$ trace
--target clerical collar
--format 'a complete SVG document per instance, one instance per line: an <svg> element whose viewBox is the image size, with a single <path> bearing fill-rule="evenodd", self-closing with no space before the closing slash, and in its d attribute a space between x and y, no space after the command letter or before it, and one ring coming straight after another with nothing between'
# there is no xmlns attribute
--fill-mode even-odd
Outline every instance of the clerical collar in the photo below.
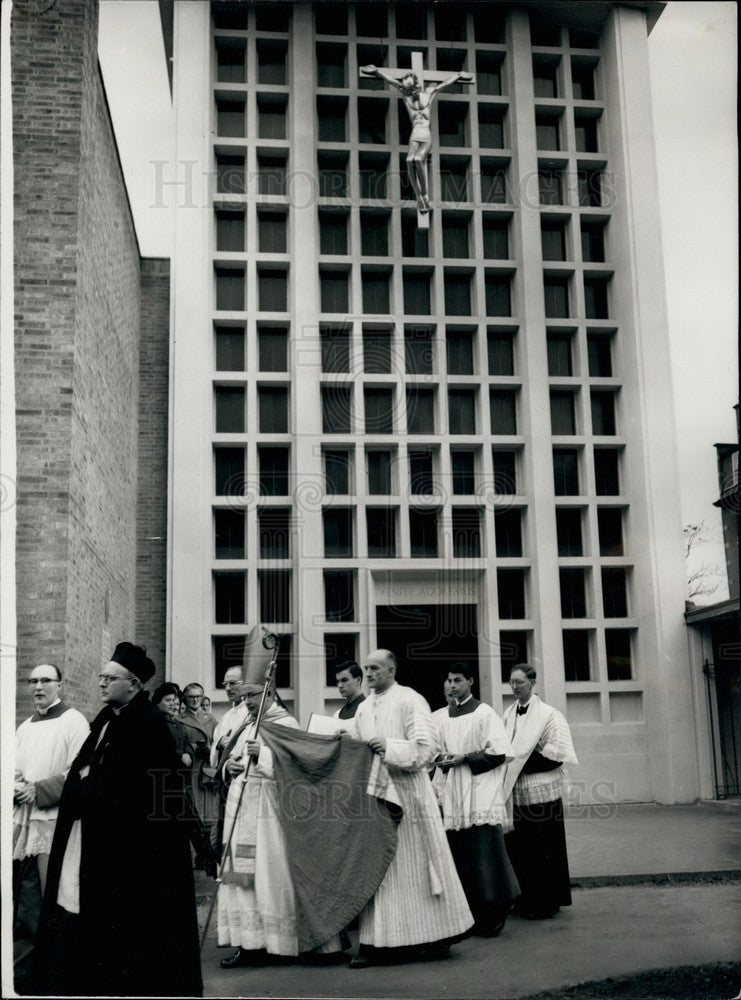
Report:
<svg viewBox="0 0 741 1000"><path fill-rule="evenodd" d="M448 707L448 711L449 717L453 718L473 713L481 703L470 694L462 703L452 702Z"/></svg>
<svg viewBox="0 0 741 1000"><path fill-rule="evenodd" d="M42 718L47 717L51 712L53 717L60 713L52 712L57 706L61 705L61 699L57 698L54 702L45 709L39 708L36 709L37 714Z"/></svg>
<svg viewBox="0 0 741 1000"><path fill-rule="evenodd" d="M473 697L471 693L469 691L469 695L465 698L461 700L457 699L455 700L456 706L460 707L466 704L469 699Z"/></svg>

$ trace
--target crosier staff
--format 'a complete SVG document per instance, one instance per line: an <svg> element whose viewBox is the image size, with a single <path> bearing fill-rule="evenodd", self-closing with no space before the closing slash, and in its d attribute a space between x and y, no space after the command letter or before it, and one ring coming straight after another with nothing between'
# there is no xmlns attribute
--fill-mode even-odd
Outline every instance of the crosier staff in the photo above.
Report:
<svg viewBox="0 0 741 1000"><path fill-rule="evenodd" d="M228 835L225 841L225 847L216 877L216 891L211 901L200 944L201 951L205 942L218 897L218 891L223 882L223 871L231 852L231 846L250 770L254 757L248 754L245 769L238 778L242 784ZM273 654L266 670L262 693L254 725L253 740L257 738L264 712L268 692L272 686L277 663L280 643L280 637L263 629L262 645L268 650L273 649ZM246 670L249 678L249 663Z"/></svg>

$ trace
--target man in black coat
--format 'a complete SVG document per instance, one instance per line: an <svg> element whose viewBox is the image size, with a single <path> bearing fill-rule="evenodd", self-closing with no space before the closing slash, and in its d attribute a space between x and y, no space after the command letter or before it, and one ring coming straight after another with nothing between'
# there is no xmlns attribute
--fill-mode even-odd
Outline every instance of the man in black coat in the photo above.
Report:
<svg viewBox="0 0 741 1000"><path fill-rule="evenodd" d="M72 765L63 790L50 859L44 909L35 958L35 991L43 995L166 996L202 996L197 919L189 840L194 820L179 771L180 765L164 714L153 708L142 686L155 672L142 647L120 642L100 678L101 696L105 706L91 725L91 733Z"/></svg>

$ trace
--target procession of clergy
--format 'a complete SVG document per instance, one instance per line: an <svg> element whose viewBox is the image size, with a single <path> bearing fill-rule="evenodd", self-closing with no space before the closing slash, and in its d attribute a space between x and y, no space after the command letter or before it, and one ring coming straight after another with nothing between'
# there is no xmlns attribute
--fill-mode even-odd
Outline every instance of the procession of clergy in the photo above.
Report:
<svg viewBox="0 0 741 1000"><path fill-rule="evenodd" d="M571 901L563 822L564 764L577 762L565 718L534 695L535 671L526 664L512 670L511 683L517 699L501 719L491 707L472 697L473 671L467 663L453 664L444 685L448 706L433 713L417 691L396 682L396 660L390 650L375 650L364 663L369 697L361 695L362 671L354 662L340 666L337 680L348 707L339 711L347 735L367 745L379 759L370 774L378 796L401 807L396 851L377 890L359 916L359 954L350 961L353 968L395 961L417 948L424 958L445 955L451 943L471 933L496 937L512 908L531 919L551 917ZM248 878L240 877L238 860L228 862L218 908L218 942L239 949L221 963L227 969L263 960L263 954L298 955L293 881L275 791L272 751L247 722L231 748L223 768L234 777L242 773L250 756L253 761L244 794L238 782L229 787L224 828L249 826L254 837L231 846L231 855L250 855ZM271 691L265 721L298 728L295 719L276 702ZM261 693L260 685L245 686L247 719L254 716ZM342 949L342 936L322 943L323 953Z"/></svg>
<svg viewBox="0 0 741 1000"><path fill-rule="evenodd" d="M500 715L473 696L474 672L469 663L453 663L443 686L447 706L433 713L420 693L397 682L395 654L379 648L360 665L350 661L337 668L337 685L345 703L323 736L301 731L273 688L235 666L223 681L232 706L214 728L206 773L220 802L205 826L194 804L192 779L174 752L172 732L142 687L155 671L141 648L121 642L100 680L105 705L70 768L61 796L48 876L29 992L51 995L202 995L191 851L203 859L220 860L216 905L218 944L237 949L220 963L224 969L264 965L274 956L295 956L314 963L331 962L350 946L347 928L357 919L359 947L351 968L446 957L451 944L472 934L495 938L511 913L530 919L550 918L571 901L561 796L568 785L565 765L577 763L564 715L535 695L536 671L526 663L512 668L510 682L516 700ZM164 972L170 959L177 963L178 972ZM198 865L215 875L215 863ZM94 950L105 942L105 959Z"/></svg>

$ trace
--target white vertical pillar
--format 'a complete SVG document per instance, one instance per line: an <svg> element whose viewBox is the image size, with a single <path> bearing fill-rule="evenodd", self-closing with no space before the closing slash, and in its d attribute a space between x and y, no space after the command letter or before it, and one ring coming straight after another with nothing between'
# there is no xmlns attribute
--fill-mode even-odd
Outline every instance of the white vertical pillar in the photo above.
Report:
<svg viewBox="0 0 741 1000"><path fill-rule="evenodd" d="M323 490L322 461L320 446L322 423L320 391L321 361L318 321L319 310L317 259L319 240L316 199L315 124L315 59L311 5L295 4L292 9L290 125L291 148L289 164L289 186L291 223L292 365L295 421L293 467L295 471L294 514L297 520L297 551L293 553L295 606L293 612L296 635L294 647L294 711L304 725L312 711L322 711L325 681L323 634L324 630L323 542L321 510Z"/></svg>
<svg viewBox="0 0 741 1000"><path fill-rule="evenodd" d="M551 439L545 309L541 257L541 238L535 124L533 112L534 101L529 20L526 12L514 11L511 16L512 83L510 123L513 156L510 184L520 207L511 224L518 229L516 244L519 248L519 267L515 280L515 299L519 324L519 353L523 383L519 403L519 433L525 435L526 443L521 467L525 481L517 490L530 498L527 516L529 552L532 560L528 593L528 616L538 620L533 639L533 655L539 675L539 690L544 699L562 709L565 705L565 691L554 514L555 502Z"/></svg>
<svg viewBox="0 0 741 1000"><path fill-rule="evenodd" d="M179 1L175 3L173 100L176 126L175 151L175 180L185 182L174 190L174 247L171 295L170 384L170 461L168 491L168 606L167 621L168 677L180 684L199 679L208 690L212 687L210 638L211 600L207 584L209 556L213 533L210 526L210 498L214 488L211 443L211 387L204 373L213 367L203 357L210 358L212 338L211 323L212 276L209 255L212 193L215 187L212 171L211 136L211 53L210 4Z"/></svg>
<svg viewBox="0 0 741 1000"><path fill-rule="evenodd" d="M631 497L629 551L635 558L633 599L641 612L635 655L637 677L644 685L652 795L658 802L692 801L700 793L690 671L684 620L685 574L667 316L645 15L639 11L615 6L604 29L602 51L609 88L605 96L614 202L611 229L611 257L615 265L611 307L619 320L626 377L623 389L627 444L621 474L627 484L621 489Z"/></svg>

